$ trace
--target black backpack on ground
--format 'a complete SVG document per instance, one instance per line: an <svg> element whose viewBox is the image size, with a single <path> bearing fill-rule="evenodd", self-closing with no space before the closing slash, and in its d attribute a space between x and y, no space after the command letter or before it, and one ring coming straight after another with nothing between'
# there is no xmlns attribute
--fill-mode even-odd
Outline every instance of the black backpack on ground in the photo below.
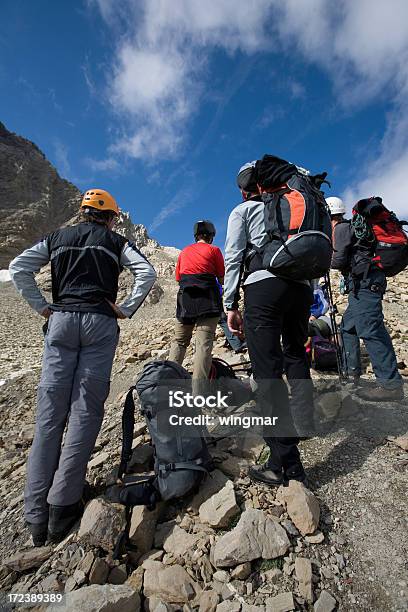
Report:
<svg viewBox="0 0 408 612"><path fill-rule="evenodd" d="M171 425L169 421L171 415L182 416L196 416L200 413L192 408L186 409L169 406L169 393L178 391L191 392L191 376L186 370L174 362L166 361L152 361L145 366L134 387L129 390L126 400L123 416L123 445L119 478L126 470L126 466L131 458L135 409L132 390L137 390L141 405L141 412L146 420L154 449L154 467L155 475L154 484L162 500L168 500L184 496L198 486L205 474L213 468L212 459L208 451L205 439L206 431L203 427L182 424Z"/></svg>
<svg viewBox="0 0 408 612"><path fill-rule="evenodd" d="M249 264L249 272L259 268L266 269L279 276L294 280L311 280L325 275L330 268L333 249L331 221L323 193L320 188L328 173L312 176L306 171L275 156L265 155L255 166L256 181L263 190L262 197L265 207L265 227L269 240L261 249L252 247L257 254Z"/></svg>
<svg viewBox="0 0 408 612"><path fill-rule="evenodd" d="M253 393L248 379L246 382L237 377L234 367L222 359L218 358L213 358L209 375L209 379L213 384L214 390L219 390L229 396L228 405L231 406L238 407L253 400ZM241 370L240 364L236 364Z"/></svg>

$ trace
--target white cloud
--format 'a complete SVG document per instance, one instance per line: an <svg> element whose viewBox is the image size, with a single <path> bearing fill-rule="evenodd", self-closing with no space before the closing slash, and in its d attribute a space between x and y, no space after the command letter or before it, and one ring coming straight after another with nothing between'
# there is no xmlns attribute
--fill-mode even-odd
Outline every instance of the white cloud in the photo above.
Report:
<svg viewBox="0 0 408 612"><path fill-rule="evenodd" d="M84 162L85 162L88 167L92 170L98 172L104 172L111 171L118 172L120 169L120 165L118 161L111 157L107 157L109 158L99 160L91 158L85 158Z"/></svg>
<svg viewBox="0 0 408 612"><path fill-rule="evenodd" d="M149 233L153 232L160 226L170 217L184 208L191 200L196 193L194 190L188 187L184 187L179 190L163 208L159 212L154 218L148 229Z"/></svg>
<svg viewBox="0 0 408 612"><path fill-rule="evenodd" d="M54 148L56 163L57 168L64 178L66 178L70 175L71 171L71 167L68 156L68 149L64 143L57 139L54 144Z"/></svg>
<svg viewBox="0 0 408 612"><path fill-rule="evenodd" d="M300 57L324 70L333 84L334 97L340 105L359 108L381 99L390 105L386 130L375 157L370 149L349 194L384 190L391 195L396 178L402 190L408 187L408 179L404 178L403 168L408 158L408 57L408 2L404 0L340 0L334 3L323 0L196 0L124 0L120 3L109 0L88 0L98 6L102 16L113 31L117 44L109 78L110 103L123 121L123 135L112 145L112 150L137 158L173 157L180 150L189 121L199 106L204 89L212 80L208 70L208 58L215 49L222 49L230 55L238 51L247 54L281 48L294 57ZM294 96L303 96L303 84L289 79L288 86Z"/></svg>
<svg viewBox="0 0 408 612"><path fill-rule="evenodd" d="M109 91L113 92L110 97L112 108L126 120L126 131L112 146L112 152L121 152L136 158L172 157L177 153L184 138L188 120L198 107L206 74L207 52L219 46L231 54L238 49L249 53L266 47L265 25L268 12L271 6L271 0L250 0L245 3L232 0L208 0L204 3L197 0L178 0L171 2L164 0L144 0L137 3L127 0L121 4L121 13L127 7L127 25L123 33L124 18L120 19L113 9L113 0L95 0L104 19L117 32L119 41L112 68Z"/></svg>
<svg viewBox="0 0 408 612"><path fill-rule="evenodd" d="M374 164L367 169L367 173L364 179L354 187L347 190L344 195L346 201L350 209L355 202L364 197L368 197L378 195L382 197L385 205L407 221L408 214L407 198L408 180L407 176L408 160L408 150L399 157L389 164L384 167L379 167L379 164Z"/></svg>

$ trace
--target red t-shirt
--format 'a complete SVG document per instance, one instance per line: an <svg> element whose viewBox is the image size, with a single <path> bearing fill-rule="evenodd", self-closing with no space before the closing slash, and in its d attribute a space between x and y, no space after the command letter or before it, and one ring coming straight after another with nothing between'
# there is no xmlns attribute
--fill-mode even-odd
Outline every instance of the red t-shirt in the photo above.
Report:
<svg viewBox="0 0 408 612"><path fill-rule="evenodd" d="M221 250L216 246L206 243L197 242L186 247L182 250L178 258L175 272L177 282L182 274L200 274L207 273L215 275L218 279L224 277L225 272L224 259Z"/></svg>

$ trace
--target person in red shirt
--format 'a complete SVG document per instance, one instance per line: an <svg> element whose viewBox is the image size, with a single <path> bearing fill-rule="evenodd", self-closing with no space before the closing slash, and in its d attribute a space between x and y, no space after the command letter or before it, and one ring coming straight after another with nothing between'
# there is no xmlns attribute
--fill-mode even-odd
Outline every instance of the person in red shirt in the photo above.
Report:
<svg viewBox="0 0 408 612"><path fill-rule="evenodd" d="M195 354L193 372L193 391L198 393L200 388L199 380L207 380L211 365L211 356L215 332L222 310L221 286L223 282L225 270L223 256L219 248L212 244L216 231L213 223L207 220L197 221L194 227L194 236L196 242L184 248L178 258L175 275L180 287L177 298L177 304L175 332L170 351L169 360L182 364L195 328Z"/></svg>

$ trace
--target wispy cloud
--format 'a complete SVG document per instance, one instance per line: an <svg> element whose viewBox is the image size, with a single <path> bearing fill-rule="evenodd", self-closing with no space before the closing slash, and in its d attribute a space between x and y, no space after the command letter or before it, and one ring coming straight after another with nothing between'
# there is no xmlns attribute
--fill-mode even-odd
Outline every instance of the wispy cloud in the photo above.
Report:
<svg viewBox="0 0 408 612"><path fill-rule="evenodd" d="M54 108L57 112L61 113L63 110L62 106L58 103L55 90L54 88L49 88L48 91L50 101Z"/></svg>
<svg viewBox="0 0 408 612"><path fill-rule="evenodd" d="M112 172L119 173L121 169L119 162L115 159L111 157L104 159L100 159L100 160L87 157L84 159L84 163L92 170L96 172L108 172L106 171Z"/></svg>
<svg viewBox="0 0 408 612"><path fill-rule="evenodd" d="M54 143L54 149L56 164L58 171L62 174L63 178L68 178L71 173L71 167L68 156L68 149L64 143L60 140L56 139Z"/></svg>
<svg viewBox="0 0 408 612"><path fill-rule="evenodd" d="M382 99L387 101L391 109L387 119L387 127L375 161L368 156L359 173L354 190L365 189L380 177L379 188L388 189L392 182L388 177L397 177L408 188L408 174L405 180L399 172L408 156L408 3L404 0L373 1L369 0L340 0L334 3L323 0L250 0L243 2L232 0L140 0L124 0L120 3L109 0L89 0L91 6L96 6L118 41L108 75L111 107L117 118L122 120L122 134L112 145L113 152L144 160L170 158L179 152L191 120L200 107L205 86L210 81L209 62L212 52L222 50L231 56L239 52L248 56L273 50L279 50L319 67L331 80L336 104L351 109L364 106ZM294 100L305 97L304 85L296 80L289 81L289 91ZM215 126L223 108L222 103L211 124ZM260 120L267 127L271 114ZM279 76L279 65L274 65L271 70ZM197 151L209 140L205 135Z"/></svg>
<svg viewBox="0 0 408 612"><path fill-rule="evenodd" d="M193 197L197 197L197 189L193 189L191 186L183 186L160 211L154 218L148 229L149 233L153 232L165 222L170 217L177 213L191 203Z"/></svg>
<svg viewBox="0 0 408 612"><path fill-rule="evenodd" d="M126 129L121 137L112 145L112 151L121 152L135 158L150 159L160 156L171 158L179 152L189 120L199 107L210 52L223 47L229 54L239 50L251 54L266 45L265 23L271 4L269 0L257 0L257 2L237 3L233 0L207 0L206 4L198 0L179 0L175 3L164 0L142 0L136 3L129 0L122 1L121 10L127 9L127 24L123 32L124 22L113 10L113 0L95 0L104 19L112 29L122 30L111 70L112 94L110 100L112 106L126 121Z"/></svg>
<svg viewBox="0 0 408 612"><path fill-rule="evenodd" d="M97 90L91 72L89 57L87 56L86 55L85 60L81 66L81 70L86 84L88 89L89 93L92 97L96 94Z"/></svg>

